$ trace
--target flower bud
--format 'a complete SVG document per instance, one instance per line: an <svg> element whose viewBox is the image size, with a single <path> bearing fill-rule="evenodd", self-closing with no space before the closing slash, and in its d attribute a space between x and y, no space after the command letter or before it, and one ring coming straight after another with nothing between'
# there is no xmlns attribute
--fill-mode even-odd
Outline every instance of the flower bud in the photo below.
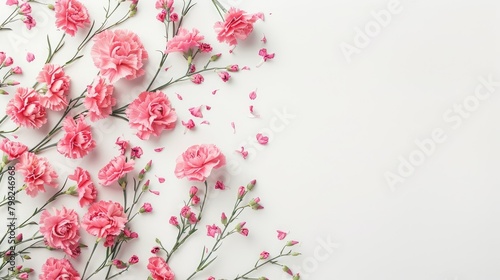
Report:
<svg viewBox="0 0 500 280"><path fill-rule="evenodd" d="M227 217L225 213L223 212L221 215L221 223L225 226L227 223Z"/></svg>
<svg viewBox="0 0 500 280"><path fill-rule="evenodd" d="M52 4L48 4L47 7L48 9L53 10L55 9L54 5Z"/></svg>
<svg viewBox="0 0 500 280"><path fill-rule="evenodd" d="M145 191L149 189L150 180L148 179L143 186L142 191Z"/></svg>
<svg viewBox="0 0 500 280"><path fill-rule="evenodd" d="M139 262L139 258L135 255L134 255L132 256L131 256L128 262L131 266L132 265L135 264Z"/></svg>
<svg viewBox="0 0 500 280"><path fill-rule="evenodd" d="M123 261L116 259L115 258L112 262L112 263L116 268L121 269L125 269L127 266Z"/></svg>
<svg viewBox="0 0 500 280"><path fill-rule="evenodd" d="M191 197L192 197L197 194L198 190L199 189L195 186L193 186L190 188L189 195Z"/></svg>
<svg viewBox="0 0 500 280"><path fill-rule="evenodd" d="M283 266L282 270L288 274L292 276L293 276L293 273L289 267L285 265L286 266Z"/></svg>
<svg viewBox="0 0 500 280"><path fill-rule="evenodd" d="M232 64L234 65L230 65L226 67L226 70L231 72L235 72L239 71L239 66L236 64Z"/></svg>
<svg viewBox="0 0 500 280"><path fill-rule="evenodd" d="M15 244L17 244L23 241L23 235L24 234L20 233L15 237Z"/></svg>
<svg viewBox="0 0 500 280"><path fill-rule="evenodd" d="M300 274L298 273L292 277L292 280L299 280L300 278Z"/></svg>
<svg viewBox="0 0 500 280"><path fill-rule="evenodd" d="M220 58L221 54L222 53L217 53L219 54L212 55L210 59L210 61L214 62L216 61Z"/></svg>
<svg viewBox="0 0 500 280"><path fill-rule="evenodd" d="M296 241L292 240L293 241L288 241L286 245L287 246L293 246L299 243L300 242Z"/></svg>
<svg viewBox="0 0 500 280"><path fill-rule="evenodd" d="M146 172L150 170L151 169L152 161L151 159L146 165L146 167L144 168Z"/></svg>
<svg viewBox="0 0 500 280"><path fill-rule="evenodd" d="M246 192L245 188L242 186L240 186L238 190L238 199L242 199L245 196Z"/></svg>
<svg viewBox="0 0 500 280"><path fill-rule="evenodd" d="M71 186L65 193L69 195L76 196L78 196L77 187L75 186Z"/></svg>
<svg viewBox="0 0 500 280"><path fill-rule="evenodd" d="M8 92L4 91L6 90L0 89L0 95L8 95Z"/></svg>
<svg viewBox="0 0 500 280"><path fill-rule="evenodd" d="M247 190L251 191L251 189L252 191L256 183L256 182L255 178L254 180L250 181L251 182L247 184Z"/></svg>

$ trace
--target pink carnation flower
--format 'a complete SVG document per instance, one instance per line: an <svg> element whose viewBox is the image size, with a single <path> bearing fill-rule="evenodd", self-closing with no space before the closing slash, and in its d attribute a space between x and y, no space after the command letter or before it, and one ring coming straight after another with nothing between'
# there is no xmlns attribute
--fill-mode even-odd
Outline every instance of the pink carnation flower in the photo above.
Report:
<svg viewBox="0 0 500 280"><path fill-rule="evenodd" d="M90 23L88 11L84 5L80 2L76 0L56 0L54 8L55 8L56 26L61 29L66 33L72 36L74 36L79 27L81 28Z"/></svg>
<svg viewBox="0 0 500 280"><path fill-rule="evenodd" d="M70 80L69 76L66 75L62 67L57 65L51 64L46 64L38 75L37 80L40 83L46 83L46 92L40 94L40 100L41 104L47 108L55 111L59 111L63 109L68 105L67 96L69 94Z"/></svg>
<svg viewBox="0 0 500 280"><path fill-rule="evenodd" d="M175 275L169 266L162 257L150 257L148 261L149 261L147 268L150 272L151 274L151 278L154 280L174 280L175 276Z"/></svg>
<svg viewBox="0 0 500 280"><path fill-rule="evenodd" d="M48 258L42 267L42 272L39 277L39 280L52 280L56 279L75 280L81 280L79 273L74 269L68 259L62 259Z"/></svg>
<svg viewBox="0 0 500 280"><path fill-rule="evenodd" d="M177 119L176 111L171 106L170 101L164 93L160 91L154 92L142 92L129 106L126 111L126 114L129 120L130 127L137 130L136 134L140 139L145 140L149 139L151 135L159 136L163 130L169 130L175 128Z"/></svg>
<svg viewBox="0 0 500 280"><path fill-rule="evenodd" d="M17 142L11 141L6 138L4 138L0 143L0 150L4 152L6 155L8 160L10 161L14 160L18 158L29 149L28 148L27 146L19 142Z"/></svg>
<svg viewBox="0 0 500 280"><path fill-rule="evenodd" d="M237 40L242 40L246 39L253 30L253 25L259 18L259 14L248 14L244 11L231 7L225 17L224 22L216 22L214 28L217 34L217 39L221 42L225 42L232 46L238 44Z"/></svg>
<svg viewBox="0 0 500 280"><path fill-rule="evenodd" d="M108 186L115 182L126 174L134 169L134 160L126 161L126 157L123 155L114 158L105 166L99 171L98 175L101 185Z"/></svg>
<svg viewBox="0 0 500 280"><path fill-rule="evenodd" d="M68 177L69 179L77 182L77 188L79 199L79 203L81 207L92 204L96 200L97 196L97 190L91 179L89 172L85 170L80 167L77 167L74 173Z"/></svg>
<svg viewBox="0 0 500 280"><path fill-rule="evenodd" d="M92 84L87 87L87 94L84 100L84 105L89 112L88 115L91 121L96 121L102 119L106 117L112 113L112 108L116 103L116 99L112 96L114 89L113 85L107 84L103 77L99 76L94 80Z"/></svg>
<svg viewBox="0 0 500 280"><path fill-rule="evenodd" d="M40 233L42 234L47 245L52 248L64 250L66 254L74 257L75 248L79 246L79 239L80 241L78 214L73 210L69 210L64 207L60 210L56 209L53 216L47 209L43 211L40 217Z"/></svg>
<svg viewBox="0 0 500 280"><path fill-rule="evenodd" d="M199 181L204 181L211 174L212 170L224 166L226 162L225 156L221 152L214 144L204 144L202 145L195 145L190 147L180 156L176 159L175 175L179 178L187 177L188 180Z"/></svg>
<svg viewBox="0 0 500 280"><path fill-rule="evenodd" d="M48 185L52 187L56 188L58 184L56 181L58 177L56 173L51 166L46 158L42 157L37 157L35 154L28 152L21 154L19 161L16 165L16 169L24 178L24 182L26 186L26 192L29 196L34 197L40 192L45 192L44 185Z"/></svg>
<svg viewBox="0 0 500 280"><path fill-rule="evenodd" d="M108 79L112 84L123 77L130 80L145 74L142 61L148 59L148 54L138 36L133 32L125 30L107 30L95 36L95 43L92 48L91 53L95 66L100 70L100 74Z"/></svg>
<svg viewBox="0 0 500 280"><path fill-rule="evenodd" d="M96 143L93 139L90 125L86 124L82 116L75 121L72 117L67 117L63 122L63 128L66 134L60 140L57 145L58 152L62 154L66 157L75 159L80 158L86 155L96 147Z"/></svg>
<svg viewBox="0 0 500 280"><path fill-rule="evenodd" d="M84 216L81 223L83 228L90 234L99 238L105 238L108 236L112 236L117 235L124 229L127 219L122 206L119 203L110 201L100 201L90 205L88 212Z"/></svg>
<svg viewBox="0 0 500 280"><path fill-rule="evenodd" d="M9 115L13 122L20 126L35 128L39 128L47 122L46 110L41 104L39 95L35 93L34 89L23 88L19 87L17 91L13 98L9 101L7 105L6 110L7 115Z"/></svg>
<svg viewBox="0 0 500 280"><path fill-rule="evenodd" d="M168 41L167 46L166 53L178 52L185 53L190 49L199 47L201 42L204 38L204 36L200 35L198 29L193 29L191 33L186 29L180 28L176 36L175 36L170 40Z"/></svg>

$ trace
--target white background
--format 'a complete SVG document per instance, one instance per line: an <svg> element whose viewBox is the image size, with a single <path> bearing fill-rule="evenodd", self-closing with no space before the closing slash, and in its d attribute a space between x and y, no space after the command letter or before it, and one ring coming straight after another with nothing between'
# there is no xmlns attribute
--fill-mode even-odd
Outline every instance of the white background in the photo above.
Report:
<svg viewBox="0 0 500 280"><path fill-rule="evenodd" d="M190 118L187 108L204 104L211 105L213 110L204 112L211 124L185 134L181 126L153 141L144 142L136 138L124 122L98 124L99 148L90 156L78 162L70 161L55 153L47 153L63 176L79 164L96 173L118 151L112 146L117 136L122 136L143 147L146 153L137 166L153 157L155 165L150 176L161 196L149 198L155 213L138 220L134 227L140 234L141 245L134 244L124 257L137 252L142 264L120 279L146 279L147 272L144 268L155 237L171 241L173 232L167 218L179 210L191 183L173 176L174 160L189 144L216 143L226 154L230 163L226 171L214 175L224 177L231 189L223 193L211 192L206 219L195 241L170 263L181 280L195 267L202 246L213 241L205 236L204 225L217 222L221 211L228 211L237 188L255 177L259 182L254 194L261 197L265 210L245 215L251 233L248 238L234 237L221 252L222 257L206 275L229 278L250 265L261 250L278 248L275 229L290 232L289 237L300 241L303 256L291 262L292 271L303 274L303 279L378 280L500 280L500 197L498 169L500 165L499 86L464 116L460 124L443 117L465 100L472 100L481 78L500 81L499 60L499 4L494 0L462 1L441 0L361 1L285 1L241 0L230 3L250 12L264 11L267 20L257 24L253 35L230 56L227 46L216 43L212 25L218 18L209 1L200 1L185 26L198 28L229 63L233 61L252 67L251 71L234 74L230 84L222 84L214 74L206 76L204 86L182 85L166 90L182 121ZM155 70L159 56L154 50L164 48L161 25L154 20L154 3L141 0L137 17L123 26L138 33L150 54L146 77L142 81L117 83L117 92L125 101L140 92ZM59 37L47 12L39 12L47 18L32 32L17 35L25 39L15 43L8 33L1 33L0 50L12 53L24 70L26 83L32 83L46 53L45 34L50 33L54 41ZM430 138L435 129L443 131L445 139L415 167L413 173L391 188L385 177L389 171L398 176L398 166L419 148L414 142ZM387 9L392 1L399 7L385 26L364 45L356 45L356 29L376 23L373 14ZM73 76L72 95L79 93L97 71L87 56L67 71ZM269 146L252 148L255 134L264 131L271 135ZM257 52L262 46L277 57L259 68ZM75 42L66 45L56 62L62 63L73 54ZM232 151L245 144L252 155L245 161ZM88 6L94 18L102 19L100 4L89 1ZM290 116L285 125L275 127L274 122L285 110ZM348 43L359 50L347 58L340 47ZM248 119L248 107L252 103L261 115L260 119ZM34 52L38 59L28 66L24 59L26 51ZM267 275L271 279L287 279L271 269ZM251 103L247 94L256 88L258 99ZM75 264L81 268L88 254L88 249ZM20 137L30 142L32 132L22 131ZM166 146L165 152L157 154L152 148ZM159 184L154 175L167 178L165 184ZM38 268L43 260L30 261L31 266ZM264 33L269 41L265 46L259 41ZM108 191L109 198L120 193L116 189ZM229 126L233 120L236 125L236 135ZM174 93L180 93L185 99L179 102ZM4 107L9 97L3 96L0 101ZM216 88L221 90L214 96L209 93ZM93 239L82 233L89 245ZM183 63L180 58L167 64ZM0 16L7 14L2 5Z"/></svg>

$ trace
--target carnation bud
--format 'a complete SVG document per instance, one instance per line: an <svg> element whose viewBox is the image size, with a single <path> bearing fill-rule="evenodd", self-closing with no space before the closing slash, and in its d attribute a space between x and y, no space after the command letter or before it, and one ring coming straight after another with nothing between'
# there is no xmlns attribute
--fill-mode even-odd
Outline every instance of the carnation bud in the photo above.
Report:
<svg viewBox="0 0 500 280"><path fill-rule="evenodd" d="M21 272L32 273L34 270L31 268L23 268L21 271Z"/></svg>
<svg viewBox="0 0 500 280"><path fill-rule="evenodd" d="M32 258L28 255L23 255L22 258L26 260L30 260Z"/></svg>
<svg viewBox="0 0 500 280"><path fill-rule="evenodd" d="M131 256L128 262L131 266L132 265L135 264L139 262L139 258L135 255L134 255L132 256Z"/></svg>
<svg viewBox="0 0 500 280"><path fill-rule="evenodd" d="M19 279L29 279L29 277L28 273L24 272L22 273L21 273L16 277Z"/></svg>
<svg viewBox="0 0 500 280"><path fill-rule="evenodd" d="M195 186L193 186L190 188L189 195L191 197L192 197L197 194L198 190L199 189Z"/></svg>
<svg viewBox="0 0 500 280"><path fill-rule="evenodd" d="M246 223L247 222L241 222L237 224L235 228L237 232L240 232L243 227Z"/></svg>
<svg viewBox="0 0 500 280"><path fill-rule="evenodd" d="M287 246L293 246L299 243L298 241L292 240L293 241L288 241L286 245Z"/></svg>
<svg viewBox="0 0 500 280"><path fill-rule="evenodd" d="M266 277L259 277L258 280L270 280Z"/></svg>
<svg viewBox="0 0 500 280"><path fill-rule="evenodd" d="M298 256L302 254L298 252L297 252L292 252L291 255L294 256Z"/></svg>
<svg viewBox="0 0 500 280"><path fill-rule="evenodd" d="M143 180L145 176L145 171L146 170L142 169L139 174L138 177L139 180Z"/></svg>
<svg viewBox="0 0 500 280"><path fill-rule="evenodd" d="M221 54L222 53L217 53L219 54L212 55L210 59L210 61L214 62L216 61L220 58Z"/></svg>
<svg viewBox="0 0 500 280"><path fill-rule="evenodd" d="M3 165L4 166L9 163L8 156L4 154L2 157L2 161Z"/></svg>
<svg viewBox="0 0 500 280"><path fill-rule="evenodd" d="M252 191L256 183L256 180L255 179L253 180L249 183L247 185L247 190L251 191L251 189Z"/></svg>
<svg viewBox="0 0 500 280"><path fill-rule="evenodd" d="M293 276L293 273L289 267L285 265L286 266L283 266L282 270L292 276Z"/></svg>
<svg viewBox="0 0 500 280"><path fill-rule="evenodd" d="M148 213L152 212L153 209L150 203L144 203L142 207L140 208L139 212L142 213L146 212Z"/></svg>
<svg viewBox="0 0 500 280"><path fill-rule="evenodd" d="M7 79L6 84L10 86L15 86L21 84L17 81L12 80L8 80Z"/></svg>
<svg viewBox="0 0 500 280"><path fill-rule="evenodd" d="M53 10L55 9L54 5L52 4L48 4L47 7L48 9Z"/></svg>
<svg viewBox="0 0 500 280"><path fill-rule="evenodd" d="M23 235L24 234L20 233L15 237L15 244L17 244L23 241Z"/></svg>
<svg viewBox="0 0 500 280"><path fill-rule="evenodd" d="M148 179L143 186L142 191L145 191L149 189L150 180Z"/></svg>
<svg viewBox="0 0 500 280"><path fill-rule="evenodd" d="M77 188L76 186L71 186L65 193L69 195L76 196L78 195Z"/></svg>
<svg viewBox="0 0 500 280"><path fill-rule="evenodd" d="M300 278L300 274L298 273L292 277L292 280L299 280Z"/></svg>
<svg viewBox="0 0 500 280"><path fill-rule="evenodd" d="M145 169L146 172L150 170L151 169L152 161L151 159L146 165L144 169Z"/></svg>
<svg viewBox="0 0 500 280"><path fill-rule="evenodd" d="M4 91L6 90L0 89L0 95L8 95L8 92Z"/></svg>
<svg viewBox="0 0 500 280"><path fill-rule="evenodd" d="M240 186L238 190L238 199L242 199L245 196L246 192L244 187L242 186Z"/></svg>
<svg viewBox="0 0 500 280"><path fill-rule="evenodd" d="M257 197L253 199L248 203L248 207L249 205L253 210L257 210L265 208L263 206L259 204L260 200L260 199L261 198Z"/></svg>
<svg viewBox="0 0 500 280"><path fill-rule="evenodd" d="M4 66L8 66L7 67L12 65L14 62L12 58L13 57L7 57L4 61Z"/></svg>
<svg viewBox="0 0 500 280"><path fill-rule="evenodd" d="M11 72L14 74L22 74L23 72L21 67L17 66L13 68L12 67Z"/></svg>
<svg viewBox="0 0 500 280"><path fill-rule="evenodd" d="M223 212L221 215L221 223L225 226L227 223L227 217L225 213Z"/></svg>
<svg viewBox="0 0 500 280"><path fill-rule="evenodd" d="M127 266L123 261L116 259L115 258L112 262L112 263L116 268L121 269L125 269Z"/></svg>

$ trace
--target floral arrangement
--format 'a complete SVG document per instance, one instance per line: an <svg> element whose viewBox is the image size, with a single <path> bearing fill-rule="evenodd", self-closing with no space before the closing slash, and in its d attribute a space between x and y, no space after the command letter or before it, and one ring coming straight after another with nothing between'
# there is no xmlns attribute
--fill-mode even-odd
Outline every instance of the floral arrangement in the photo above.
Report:
<svg viewBox="0 0 500 280"><path fill-rule="evenodd" d="M225 169L227 151L221 150L216 144L189 143L188 147L167 146L168 154L176 154L178 158L165 156L165 162L176 160L172 172L180 180L172 184L191 185L181 192L184 201L170 207L172 213L155 213L153 201L162 194L171 195L177 188L162 189L165 178L152 176L152 172L163 168L145 156L164 152L163 141L176 129L183 126L184 133L194 133L196 127L210 124L202 114L212 108L207 105L191 107L185 114L175 110L175 104L184 98L170 88L183 83L194 91L212 75L226 84L236 72L249 71L250 67L239 64L235 48L254 49L259 66L275 57L265 46L267 40L265 36L256 43L240 44L252 34L257 37L253 28L265 19L264 13L249 13L235 7L227 7L216 0L212 0L213 10L199 11L192 0L158 0L154 3L135 0L103 0L104 10L103 16L87 8L84 1L72 0L39 1L29 0L7 0L0 10L10 12L0 19L0 34L30 30L37 26L36 9L43 9L51 13L55 19L53 29L60 37L57 41L47 35L47 45L34 53L27 51L22 58L0 51L0 92L6 115L0 118L0 149L3 153L0 169L0 178L2 197L0 208L8 228L0 238L0 279L119 279L130 273L146 268L148 272L145 279L269 279L263 274L276 268L291 279L301 279L284 263L291 257L301 255L294 250L298 241L287 239L287 232L275 229L281 250L268 252L263 247L246 270L236 275L227 275L222 271L211 270L212 264L225 258L219 249L230 238L248 238L250 229L242 218L244 213L263 210L264 204L256 194L256 179L234 188L215 173ZM146 48L141 40L147 33L137 33L122 27L135 19L143 5L154 5L158 13L148 24L163 24L165 42L158 54ZM95 126L104 120L119 128L118 122L126 123L136 139L126 139L119 130L113 130L113 158L100 159L98 154L100 143L96 140ZM196 10L213 27L212 44L195 28L185 27ZM87 59L97 73L91 81L78 81L79 77L68 75L69 70L85 63ZM156 240L144 240L133 222L146 217L152 218L150 230L158 231ZM23 68L16 63L22 60L35 65L42 53L47 55L36 77L24 77ZM64 159L83 162L65 177L54 164ZM133 84L143 89L133 93L133 101L123 100L123 90ZM226 201L213 197L209 193L234 191L234 201ZM206 209L214 204L226 206L226 210L214 217L207 214ZM158 64L152 79L145 80L145 64ZM183 254L184 246L198 246L197 256ZM270 136L259 133L255 138L260 145L267 145ZM236 152L245 160L249 151L239 146ZM172 264L172 258L183 258L182 269ZM72 55L67 59L60 55L63 48ZM258 95L253 90L248 96L253 101ZM251 240L253 248L261 246L258 240ZM259 117L250 104L250 116ZM160 224L170 227L169 231L157 228ZM130 247L142 250L136 254L131 253ZM214 49L229 50L225 56ZM212 243L204 244L207 236L212 238ZM227 56L231 63L221 64ZM84 162L79 160L89 157L93 159ZM97 172L89 172L98 164ZM237 131L233 121L230 126Z"/></svg>

